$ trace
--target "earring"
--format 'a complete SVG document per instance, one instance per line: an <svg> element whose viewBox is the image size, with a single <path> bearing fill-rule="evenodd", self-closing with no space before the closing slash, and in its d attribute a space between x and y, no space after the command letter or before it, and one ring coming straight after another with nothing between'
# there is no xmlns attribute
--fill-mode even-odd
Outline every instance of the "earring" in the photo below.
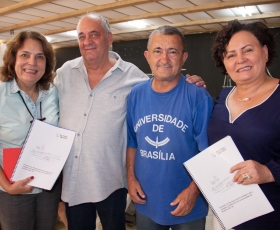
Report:
<svg viewBox="0 0 280 230"><path fill-rule="evenodd" d="M266 66L266 71L268 75L272 78L274 77L270 74L270 73L267 67Z"/></svg>
<svg viewBox="0 0 280 230"><path fill-rule="evenodd" d="M226 73L226 75L224 77L224 83L222 87L225 88L232 87L230 75L229 77L228 73Z"/></svg>

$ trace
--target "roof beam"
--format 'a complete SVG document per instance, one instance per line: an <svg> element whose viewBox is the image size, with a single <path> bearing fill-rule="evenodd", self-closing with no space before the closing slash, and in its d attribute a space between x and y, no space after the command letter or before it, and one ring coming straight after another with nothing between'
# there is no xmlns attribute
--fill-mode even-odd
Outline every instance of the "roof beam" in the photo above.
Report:
<svg viewBox="0 0 280 230"><path fill-rule="evenodd" d="M279 0L240 0L236 1L232 1L216 3L187 7L183 8L166 10L158 12L148 13L138 15L134 16L129 16L108 20L111 24L123 22L128 21L143 19L153 18L165 16L169 16L178 14L182 14L199 12L215 10L229 8L252 5L267 4L279 2Z"/></svg>
<svg viewBox="0 0 280 230"><path fill-rule="evenodd" d="M214 19L200 20L191 21L187 22L175 23L171 24L167 24L178 28L179 27L196 26L209 24L226 23L235 19L242 21L251 20L262 19L271 18L275 18L280 17L280 12L273 12L275 13L270 13L254 15L250 16L242 17L230 17ZM139 29L135 29L118 31L113 32L113 34L119 34L137 32L146 31L150 31L155 29L159 27L160 26L150 26L152 27L147 27L140 30Z"/></svg>
<svg viewBox="0 0 280 230"><path fill-rule="evenodd" d="M242 21L260 19L262 19L280 17L280 12L273 12L275 13L270 13L258 15L254 15L245 17L229 17L216 19L202 20L198 20L189 22L185 22L169 24L168 25L179 28L181 27L196 26L209 24L226 23L235 19ZM141 32L143 31L148 32L153 30L159 27L160 26L150 26L152 27L147 27L140 30L138 29L127 30L117 31L112 32L114 36L115 35L118 35L137 32ZM219 28L207 29L201 28L201 30L184 31L183 33L186 34L202 32L208 32L217 31L221 30ZM77 40L77 38L72 37L74 38L69 38L65 39L57 40L52 41L51 43L58 43L64 41L70 41ZM278 27L280 26L279 22L277 25L277 23L275 24L267 24L268 27ZM141 39L138 37L143 37L147 38L144 36L138 36L136 35L132 38L136 38ZM123 40L131 40L131 37L127 39L120 39Z"/></svg>
<svg viewBox="0 0 280 230"><path fill-rule="evenodd" d="M55 0L27 0L17 3L1 8L0 9L0 16L11 13L26 9L26 8L30 8L35 6L47 3L54 1Z"/></svg>
<svg viewBox="0 0 280 230"><path fill-rule="evenodd" d="M129 21L143 19L160 17L179 14L191 13L203 11L218 10L216 9L232 8L242 6L255 5L262 4L266 4L279 2L279 0L240 0L236 1L233 1L217 3L203 5L199 6L195 6L177 9L172 9L158 12L141 14L142 15L128 16L114 19L110 19L108 20L112 27L114 23L117 23ZM69 31L74 30L77 28L75 27L64 27L66 28L61 28L56 30L52 30L44 32L44 35L50 35Z"/></svg>
<svg viewBox="0 0 280 230"><path fill-rule="evenodd" d="M6 32L11 30L15 30L21 28L33 26L40 24L47 23L59 20L62 20L67 18L79 16L85 13L95 11L93 12L98 12L102 11L115 9L123 7L131 6L136 4L140 4L152 2L158 0L124 0L118 2L110 3L102 5L95 6L82 9L76 10L69 12L48 17L43 18L22 23L11 26L5 27L0 29L0 33Z"/></svg>
<svg viewBox="0 0 280 230"><path fill-rule="evenodd" d="M208 28L210 29L193 30L185 31L181 32L186 35L188 34L201 33L205 33L216 32L220 30L221 29L215 28ZM73 39L66 39L64 40L58 40L50 43L54 44L53 45L55 49L62 48L67 46L68 47L74 46L78 46L78 41L77 44L65 45L60 45L60 41L61 42L73 41ZM127 38L122 38L114 39L114 42L122 41L126 41L142 39L147 39L149 35L135 35L135 36ZM280 27L280 23L270 23L272 24L267 24L268 27Z"/></svg>

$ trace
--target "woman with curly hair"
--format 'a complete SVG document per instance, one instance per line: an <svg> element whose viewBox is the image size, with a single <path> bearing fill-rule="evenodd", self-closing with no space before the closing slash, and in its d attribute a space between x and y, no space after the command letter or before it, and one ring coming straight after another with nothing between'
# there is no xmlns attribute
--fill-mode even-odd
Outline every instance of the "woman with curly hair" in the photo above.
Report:
<svg viewBox="0 0 280 230"><path fill-rule="evenodd" d="M209 125L208 130L209 144L212 144L228 135L231 136L245 161L237 164L230 168L230 172L236 172L233 180L237 183L246 186L252 184L258 184L268 199L275 211L248 221L234 228L237 230L273 230L280 229L280 136L280 94L279 79L273 78L269 76L266 70L276 55L274 38L267 27L261 22L256 22L245 24L235 20L228 23L216 36L212 49L212 54L217 66L223 74L228 74L236 84L236 87L223 89L217 98Z"/></svg>
<svg viewBox="0 0 280 230"><path fill-rule="evenodd" d="M28 183L34 178L32 177L12 183L6 178L2 168L2 153L3 149L21 147L23 144L31 124L34 119L38 119L53 125L57 125L59 116L58 97L57 91L53 84L55 60L54 52L50 43L46 40L44 36L36 32L30 31L24 31L15 36L7 45L3 60L4 64L0 69L0 205L0 219L2 230L54 230L57 217L58 202L60 198L61 186L59 179L51 191L44 191L38 188L31 187Z"/></svg>

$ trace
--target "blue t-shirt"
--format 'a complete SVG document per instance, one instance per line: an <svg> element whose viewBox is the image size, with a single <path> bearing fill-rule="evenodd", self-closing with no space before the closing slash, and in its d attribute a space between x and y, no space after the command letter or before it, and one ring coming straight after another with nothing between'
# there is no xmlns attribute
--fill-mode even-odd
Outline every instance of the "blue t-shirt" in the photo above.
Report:
<svg viewBox="0 0 280 230"><path fill-rule="evenodd" d="M207 215L207 203L201 195L197 198L196 205L188 216L176 217L170 214L177 206L171 206L170 204L182 191L188 187L192 180L190 176L184 168L183 163L204 149L208 146L207 131L207 127L212 108L212 99L205 89L194 84L190 84L185 81L185 77L181 76L179 83L171 91L164 93L158 93L153 90L151 86L152 79L146 82L136 85L132 90L128 99L127 119L128 129L128 147L137 148L135 163L135 173L146 196L147 203L143 205L136 204L136 208L138 212L149 217L158 224L167 225L171 225L189 222L203 218Z"/></svg>
<svg viewBox="0 0 280 230"><path fill-rule="evenodd" d="M271 183L260 184L260 187L268 199L275 210L275 211L257 218L253 219L235 227L236 230L273 230L280 229L280 156L280 88L278 84L278 87L269 98L259 105L249 109L244 112L233 121L231 123L229 111L226 105L226 100L232 89L230 88L222 90L215 103L212 116L209 123L208 130L209 143L210 145L218 141L228 135L230 135L235 143L241 154L245 160L254 160L267 166L274 176L275 182Z"/></svg>

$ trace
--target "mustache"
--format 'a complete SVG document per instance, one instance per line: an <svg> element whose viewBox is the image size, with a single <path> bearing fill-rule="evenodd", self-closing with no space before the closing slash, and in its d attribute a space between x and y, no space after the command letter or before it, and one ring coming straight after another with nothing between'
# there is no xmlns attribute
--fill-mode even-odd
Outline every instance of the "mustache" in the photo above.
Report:
<svg viewBox="0 0 280 230"><path fill-rule="evenodd" d="M158 66L156 67L160 67L171 68L172 66L172 64L170 63L162 64L164 63L160 63L156 65Z"/></svg>

